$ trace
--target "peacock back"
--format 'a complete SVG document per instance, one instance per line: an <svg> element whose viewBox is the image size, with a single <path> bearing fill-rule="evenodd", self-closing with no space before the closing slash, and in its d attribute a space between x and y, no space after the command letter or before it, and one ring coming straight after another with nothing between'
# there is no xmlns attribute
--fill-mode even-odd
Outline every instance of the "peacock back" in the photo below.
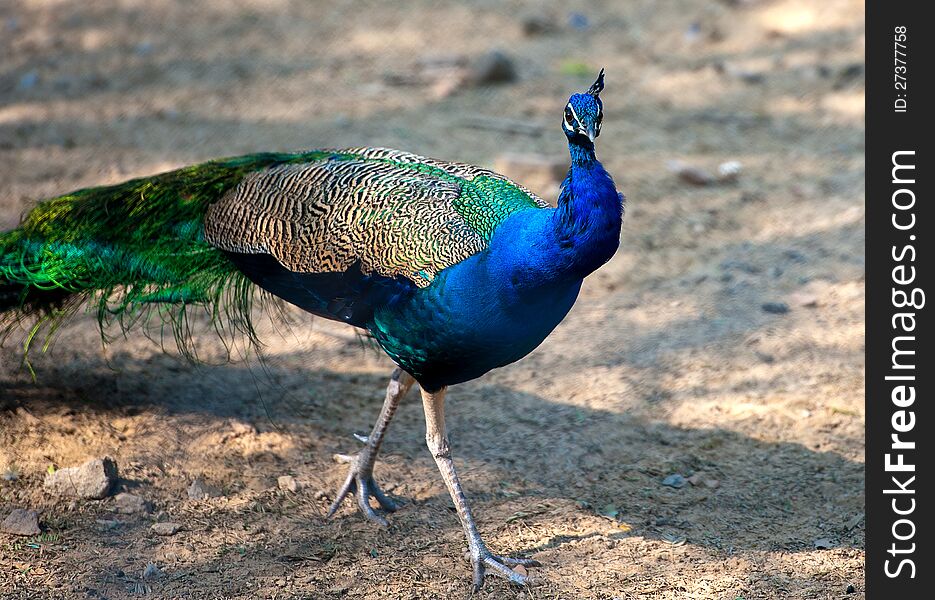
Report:
<svg viewBox="0 0 935 600"><path fill-rule="evenodd" d="M484 249L497 226L510 215L525 209L547 207L546 203L527 189L494 172L469 165L435 160L404 152L379 148L359 148L331 151L315 161L279 164L247 175L238 185L208 207L204 225L205 239L215 247L231 252L270 255L289 270L302 273L342 273L357 263L364 274L407 278L420 287L428 287L438 272Z"/></svg>

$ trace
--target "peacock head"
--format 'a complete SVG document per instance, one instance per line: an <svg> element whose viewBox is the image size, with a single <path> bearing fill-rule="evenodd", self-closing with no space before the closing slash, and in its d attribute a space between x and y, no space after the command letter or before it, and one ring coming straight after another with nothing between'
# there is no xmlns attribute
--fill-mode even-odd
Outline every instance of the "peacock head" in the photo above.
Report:
<svg viewBox="0 0 935 600"><path fill-rule="evenodd" d="M597 79L586 92L572 95L565 108L563 119L563 130L570 141L581 135L581 142L585 138L592 144L600 132L603 115L603 108L599 95L604 87L604 69L601 69Z"/></svg>

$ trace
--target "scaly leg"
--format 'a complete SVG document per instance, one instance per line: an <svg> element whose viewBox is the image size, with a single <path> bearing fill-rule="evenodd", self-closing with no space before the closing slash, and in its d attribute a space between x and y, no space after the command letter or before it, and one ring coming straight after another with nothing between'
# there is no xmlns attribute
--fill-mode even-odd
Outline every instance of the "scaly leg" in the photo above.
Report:
<svg viewBox="0 0 935 600"><path fill-rule="evenodd" d="M370 435L365 442L365 447L355 456L335 455L337 461L351 464L348 475L330 507L327 516L332 516L346 497L355 489L359 509L368 519L380 525L387 526L387 520L371 507L369 499L373 496L383 510L391 512L397 509L395 502L385 495L373 479L373 468L386 431L399 403L409 390L415 381L411 376L400 368L395 368L387 388L385 400L379 416Z"/></svg>
<svg viewBox="0 0 935 600"><path fill-rule="evenodd" d="M434 393L422 391L423 406L426 420L426 442L433 456L456 508L468 542L473 569L473 581L475 591L479 591L483 584L486 569L491 568L495 574L506 578L517 585L525 585L528 578L514 571L510 567L518 565L529 566L541 566L537 561L530 559L503 557L492 554L487 548L478 531L454 467L445 426L444 403L446 387Z"/></svg>

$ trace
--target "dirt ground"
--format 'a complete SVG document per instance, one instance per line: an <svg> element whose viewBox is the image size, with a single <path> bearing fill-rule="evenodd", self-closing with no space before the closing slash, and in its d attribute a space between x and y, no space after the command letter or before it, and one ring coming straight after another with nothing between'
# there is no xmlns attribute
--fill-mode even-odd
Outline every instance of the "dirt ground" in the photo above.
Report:
<svg viewBox="0 0 935 600"><path fill-rule="evenodd" d="M489 577L481 598L862 598L863 588L864 4L847 0L556 2L389 3L219 0L197 3L156 0L8 0L0 3L0 224L8 228L36 201L80 187L111 183L207 159L258 151L375 144L490 166L502 152L568 156L559 124L566 97L590 84L598 67L606 67L605 118L597 153L629 199L620 252L587 281L575 309L544 344L521 362L450 390L448 412L454 453L483 534L493 550L541 560L526 591ZM463 598L471 595L465 541L425 442L420 404L413 393L398 412L376 470L377 480L405 504L384 530L365 522L349 502L331 521L323 515L346 470L330 456L356 449L352 433L370 430L392 365L344 326L291 313L291 328L262 324L266 360L224 361L223 348L207 331L199 339L209 366L189 365L141 335L116 338L104 348L91 314L68 325L48 353L33 355L36 382L21 364L20 339L13 335L0 350L0 519L15 507L39 510L43 534L26 539L0 534L0 598ZM42 488L44 472L106 454L119 463L120 487L155 503L153 515L115 515L113 502L51 498ZM519 80L501 85L453 84L438 72L500 47L514 59ZM675 159L713 173L724 160L743 164L737 181L698 186L679 180L667 165ZM223 490L222 497L191 501L185 489L196 476ZM150 531L156 519L182 523L182 531L164 538ZM305 484L298 493L278 489L281 474ZM661 484L673 473L696 481L678 489ZM142 576L151 562L159 574Z"/></svg>

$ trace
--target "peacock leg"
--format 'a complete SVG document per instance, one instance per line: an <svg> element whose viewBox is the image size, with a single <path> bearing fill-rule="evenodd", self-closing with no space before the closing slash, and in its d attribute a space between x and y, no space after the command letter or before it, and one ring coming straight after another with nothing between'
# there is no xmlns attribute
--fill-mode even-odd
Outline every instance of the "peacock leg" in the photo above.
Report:
<svg viewBox="0 0 935 600"><path fill-rule="evenodd" d="M401 400L406 394L415 381L411 376L400 368L395 368L387 388L386 395L380 414L370 435L366 439L364 448L357 455L335 455L335 460L350 464L348 475L329 509L327 516L332 516L346 497L355 489L359 509L369 520L384 526L389 525L384 517L375 511L370 504L370 496L374 497L382 509L389 512L395 511L397 506L390 498L386 496L373 479L374 464L388 426Z"/></svg>
<svg viewBox="0 0 935 600"><path fill-rule="evenodd" d="M537 561L530 559L503 557L492 554L487 548L478 531L466 498L454 467L445 426L444 403L446 387L434 393L422 391L423 406L426 420L426 441L444 480L457 512L467 539L473 568L473 580L475 592L482 587L486 570L490 569L496 574L518 585L526 585L527 577L514 571L510 568L517 565L530 566L541 566Z"/></svg>

